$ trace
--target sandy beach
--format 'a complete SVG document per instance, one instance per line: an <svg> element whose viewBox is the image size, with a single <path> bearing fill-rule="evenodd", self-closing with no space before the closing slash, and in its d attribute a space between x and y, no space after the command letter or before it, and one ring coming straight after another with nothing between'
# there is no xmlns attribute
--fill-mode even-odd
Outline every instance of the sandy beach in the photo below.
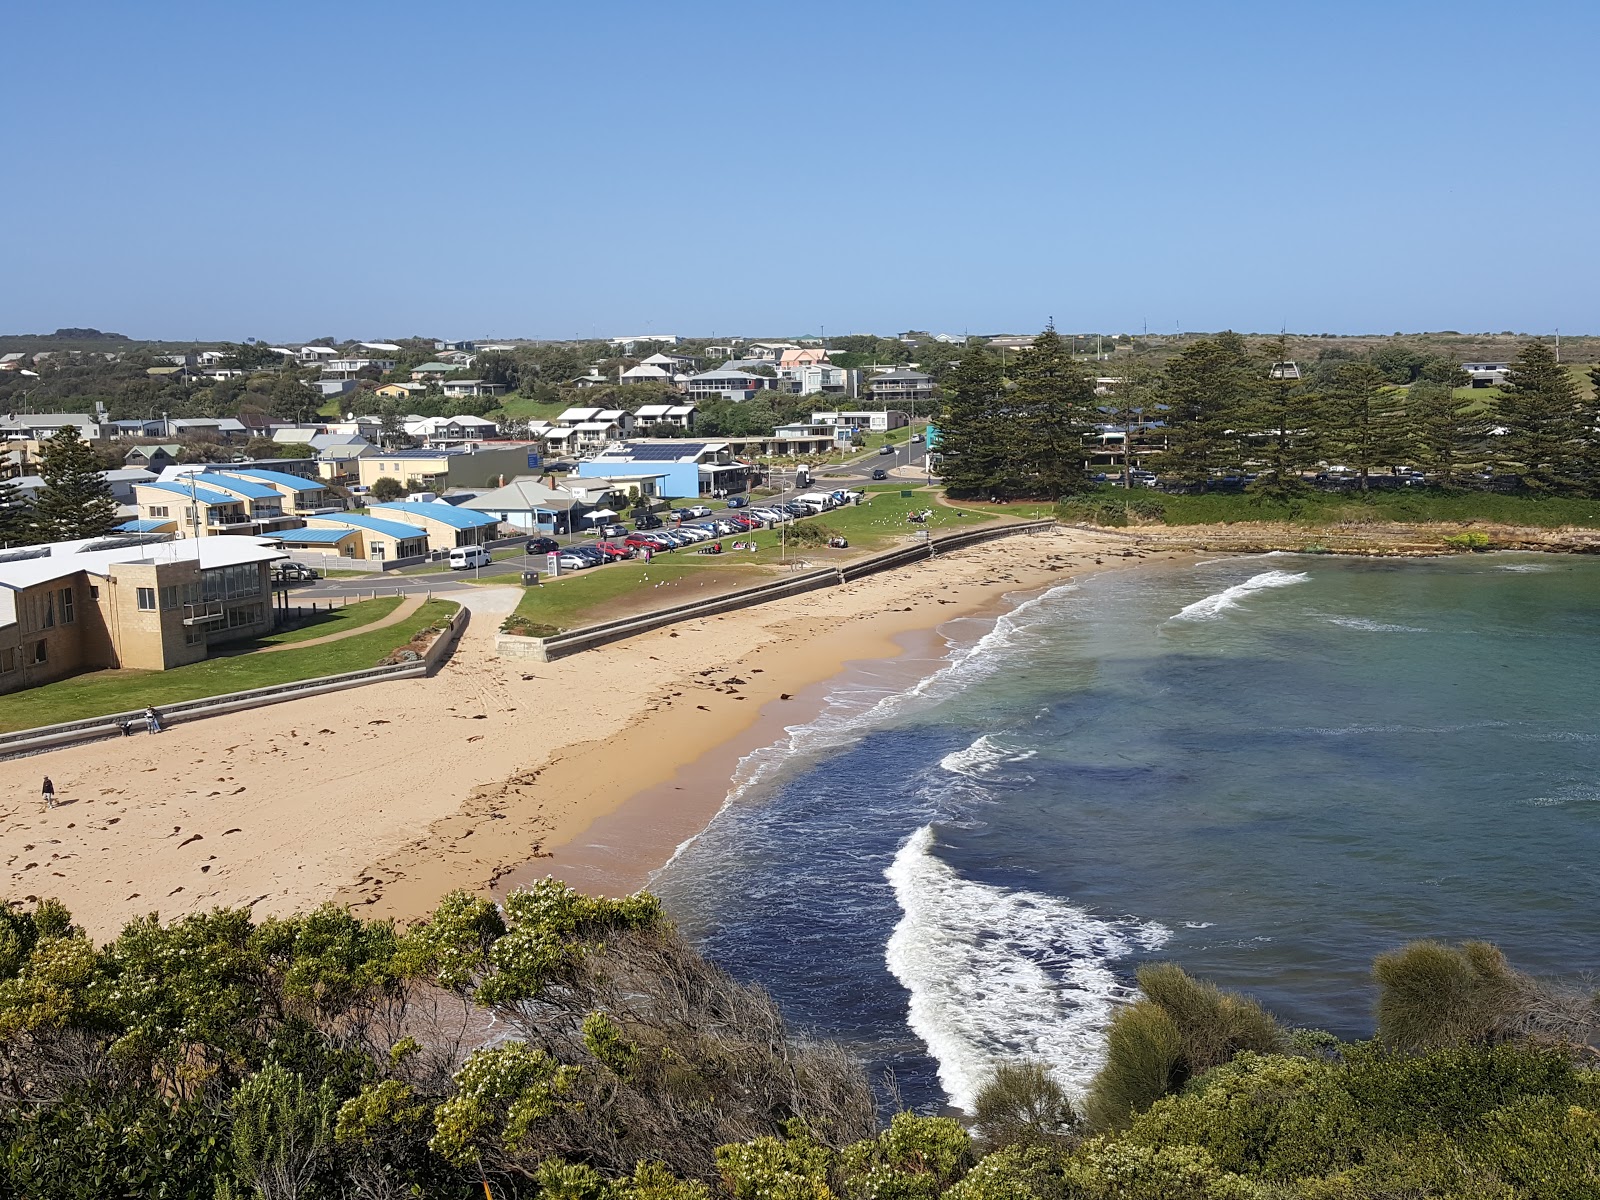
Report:
<svg viewBox="0 0 1600 1200"><path fill-rule="evenodd" d="M582 854L562 855L598 821L614 817L607 842L625 841L617 874L637 883L720 805L739 746L796 720L816 688L849 663L898 655L953 617L1000 612L1007 595L1034 591L1098 567L1133 563L1125 537L1060 529L1000 540L831 589L683 624L547 664L497 658L494 633L518 597L513 589L485 588L467 595L473 620L450 662L432 679L402 680L178 726L163 734L100 742L0 764L0 852L11 902L58 896L96 938L111 938L127 920L155 911L167 918L220 906L249 906L259 916L291 913L333 899L367 915L414 920L451 889L485 890L527 871L531 859L562 869ZM38 800L41 778L50 774L61 806L45 813ZM630 823L624 805L643 796L653 817Z"/></svg>

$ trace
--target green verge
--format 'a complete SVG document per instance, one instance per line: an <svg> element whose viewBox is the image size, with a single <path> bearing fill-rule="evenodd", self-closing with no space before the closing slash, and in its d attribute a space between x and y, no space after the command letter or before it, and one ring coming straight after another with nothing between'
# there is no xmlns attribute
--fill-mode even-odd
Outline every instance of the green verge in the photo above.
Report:
<svg viewBox="0 0 1600 1200"><path fill-rule="evenodd" d="M888 492L869 493L869 498L861 504L837 509L805 521L846 537L854 548L876 548L895 542L910 543L912 533L919 528L938 531L971 527L988 523L994 515L968 506L957 505L953 507L938 503L933 493L907 488ZM925 525L918 525L907 520L908 513L933 510ZM912 490L911 498L900 497L899 490Z"/></svg>
<svg viewBox="0 0 1600 1200"><path fill-rule="evenodd" d="M1291 501L1277 501L1237 494L1169 495L1146 491L1141 494L1159 503L1162 522L1173 526L1265 521L1310 525L1398 523L1487 523L1548 528L1568 526L1600 528L1600 500L1422 489L1418 488L1357 494L1313 492ZM1126 496L1120 489L1106 489Z"/></svg>
<svg viewBox="0 0 1600 1200"><path fill-rule="evenodd" d="M386 618L400 606L402 597L394 596L353 603L338 609L318 613L304 625L259 639L259 644L264 646L289 644L344 633Z"/></svg>
<svg viewBox="0 0 1600 1200"><path fill-rule="evenodd" d="M374 667L390 652L408 643L417 633L448 620L459 606L452 601L434 600L425 603L413 616L395 625L328 644L268 654L245 653L163 671L97 671L0 697L0 732L68 722L153 705L158 706Z"/></svg>
<svg viewBox="0 0 1600 1200"><path fill-rule="evenodd" d="M649 561L631 560L578 571L527 589L505 628L507 632L543 636L593 623L590 612L629 594L650 592L660 585L682 581L711 570L749 574L748 587L770 576L761 566L778 562L776 537L769 532L756 538L764 548L755 555L727 550L723 555L701 556L684 549ZM671 593L672 604L695 598L681 590ZM724 538L726 546L739 537ZM538 632L529 634L530 627L541 627Z"/></svg>

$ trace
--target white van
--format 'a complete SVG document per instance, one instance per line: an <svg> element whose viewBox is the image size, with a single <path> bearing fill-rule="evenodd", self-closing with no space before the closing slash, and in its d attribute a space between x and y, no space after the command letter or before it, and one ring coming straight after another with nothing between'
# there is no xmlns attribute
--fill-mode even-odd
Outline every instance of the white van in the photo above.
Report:
<svg viewBox="0 0 1600 1200"><path fill-rule="evenodd" d="M491 565L492 559L490 552L482 546L455 547L449 551L448 563L451 570L466 569Z"/></svg>

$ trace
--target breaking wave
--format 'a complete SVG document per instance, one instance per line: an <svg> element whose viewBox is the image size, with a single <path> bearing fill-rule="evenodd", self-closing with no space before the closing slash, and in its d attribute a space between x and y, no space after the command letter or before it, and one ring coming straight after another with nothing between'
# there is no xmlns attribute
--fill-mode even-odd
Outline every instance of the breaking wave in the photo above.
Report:
<svg viewBox="0 0 1600 1200"><path fill-rule="evenodd" d="M1256 575L1247 580L1188 605L1170 619L1189 621L1214 619L1239 606L1241 600L1259 591L1289 586L1309 579L1308 573L1273 570Z"/></svg>
<svg viewBox="0 0 1600 1200"><path fill-rule="evenodd" d="M1385 623L1361 617L1328 617L1329 622L1343 627L1372 632L1427 633L1426 629L1406 625Z"/></svg>
<svg viewBox="0 0 1600 1200"><path fill-rule="evenodd" d="M969 1111L992 1066L1007 1059L1035 1058L1048 1063L1063 1085L1080 1095L1103 1061L1106 1029L1117 1004L1131 1000L1134 991L1119 980L1110 965L1136 951L1156 949L1171 935L1160 924L1098 917L1061 899L1039 893L994 887L965 879L934 853L934 827L926 824L913 833L885 872L903 915L886 945L886 966L910 993L908 1023L937 1061L940 1083L953 1105Z"/></svg>

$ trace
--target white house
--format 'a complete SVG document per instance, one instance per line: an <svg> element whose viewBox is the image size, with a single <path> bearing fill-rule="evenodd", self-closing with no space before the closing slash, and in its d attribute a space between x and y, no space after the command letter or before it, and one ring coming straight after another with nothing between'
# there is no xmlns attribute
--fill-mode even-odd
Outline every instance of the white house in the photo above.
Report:
<svg viewBox="0 0 1600 1200"><path fill-rule="evenodd" d="M396 359L377 359L353 357L330 359L322 364L323 378L354 378L367 368L376 368L380 373L393 370L396 365Z"/></svg>
<svg viewBox="0 0 1600 1200"><path fill-rule="evenodd" d="M658 425L669 425L686 430L692 429L696 408L693 404L678 405L662 404L640 406L633 414L636 426L643 427Z"/></svg>
<svg viewBox="0 0 1600 1200"><path fill-rule="evenodd" d="M312 345L301 346L298 355L303 363L318 363L342 357L341 353L336 348Z"/></svg>

